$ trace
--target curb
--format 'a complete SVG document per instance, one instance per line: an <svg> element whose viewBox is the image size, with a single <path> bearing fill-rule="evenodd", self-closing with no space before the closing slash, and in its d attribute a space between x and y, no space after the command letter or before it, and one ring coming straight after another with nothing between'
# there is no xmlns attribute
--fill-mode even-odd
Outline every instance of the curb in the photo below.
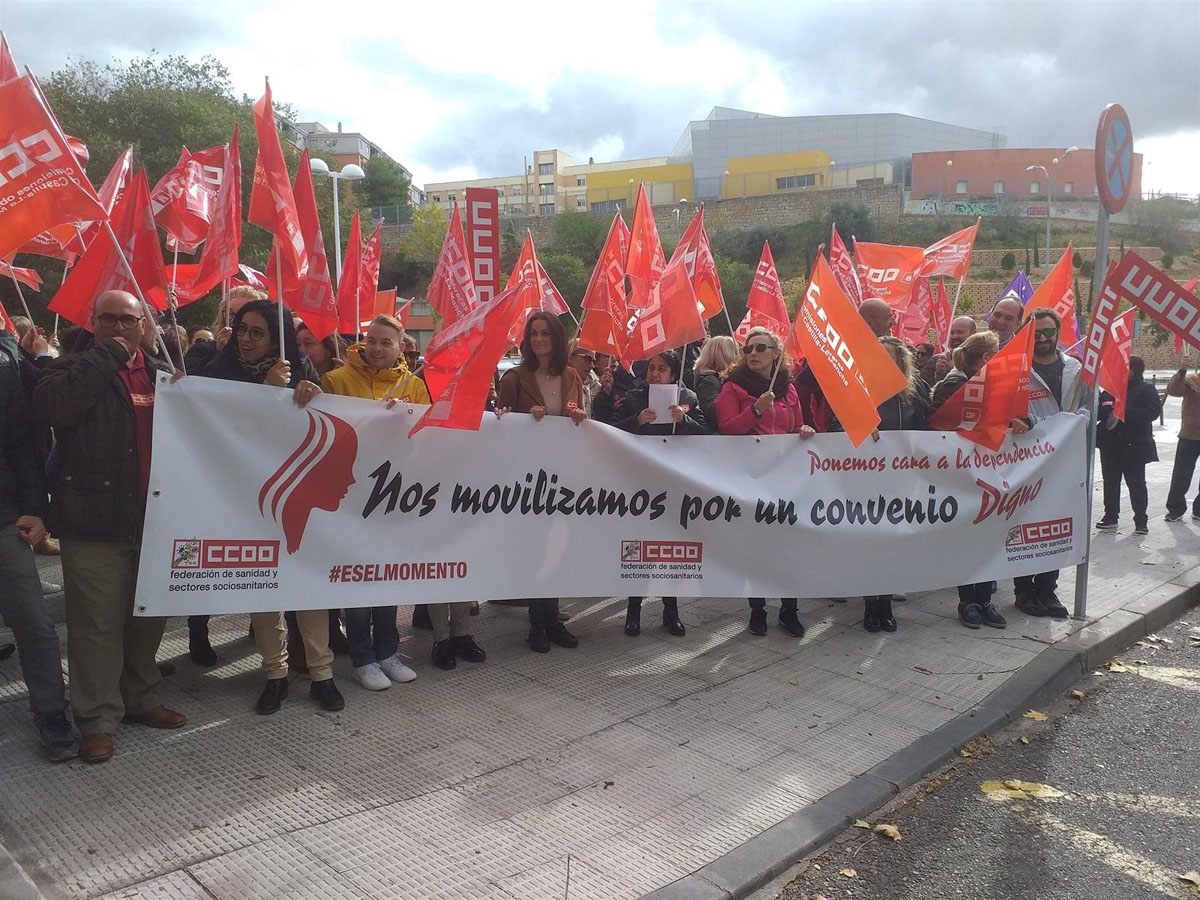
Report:
<svg viewBox="0 0 1200 900"><path fill-rule="evenodd" d="M25 872L13 859L4 846L0 843L0 898L7 900L45 900L45 897Z"/></svg>
<svg viewBox="0 0 1200 900"><path fill-rule="evenodd" d="M855 820L878 808L951 758L968 742L1019 719L1027 709L1057 695L1112 656L1174 620L1200 601L1200 566L1127 603L1042 652L991 693L976 707L960 714L827 795L693 873L644 896L641 900L741 900L823 845Z"/></svg>

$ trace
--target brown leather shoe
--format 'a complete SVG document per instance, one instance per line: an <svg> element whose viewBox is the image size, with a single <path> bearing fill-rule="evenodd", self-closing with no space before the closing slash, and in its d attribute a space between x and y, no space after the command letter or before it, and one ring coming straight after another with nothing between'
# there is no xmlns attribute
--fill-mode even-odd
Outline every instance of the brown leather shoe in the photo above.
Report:
<svg viewBox="0 0 1200 900"><path fill-rule="evenodd" d="M111 759L115 748L112 734L104 733L82 735L79 752L79 758L88 763L98 763L105 762Z"/></svg>
<svg viewBox="0 0 1200 900"><path fill-rule="evenodd" d="M58 556L61 552L59 542L48 534L45 534L34 547L35 552L42 555L53 556Z"/></svg>
<svg viewBox="0 0 1200 900"><path fill-rule="evenodd" d="M157 729L173 729L181 727L186 724L187 720L186 716L162 705L160 705L144 713L137 715L126 715L122 721L127 724L138 724Z"/></svg>

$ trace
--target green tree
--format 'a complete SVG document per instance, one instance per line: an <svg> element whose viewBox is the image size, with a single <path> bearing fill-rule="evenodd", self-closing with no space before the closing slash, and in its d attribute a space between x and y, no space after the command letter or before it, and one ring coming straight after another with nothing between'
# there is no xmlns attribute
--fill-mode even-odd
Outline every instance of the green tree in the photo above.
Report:
<svg viewBox="0 0 1200 900"><path fill-rule="evenodd" d="M834 223L844 243L849 249L852 237L864 241L874 241L876 237L876 225L865 205L852 203L847 201L839 201L831 204L823 219L824 232L828 232Z"/></svg>
<svg viewBox="0 0 1200 900"><path fill-rule="evenodd" d="M516 227L513 221L509 219L503 225L501 229L501 243L500 264L503 275L509 273L515 265L520 253L522 242L522 237L518 235Z"/></svg>
<svg viewBox="0 0 1200 900"><path fill-rule="evenodd" d="M582 261L571 255L553 252L537 257L545 271L571 308L577 320L580 316L581 303L590 277L590 270Z"/></svg>
<svg viewBox="0 0 1200 900"><path fill-rule="evenodd" d="M401 243L401 251L405 258L412 261L434 265L439 257L448 227L448 222L443 219L442 212L439 207L431 205L419 208L413 213L411 230Z"/></svg>
<svg viewBox="0 0 1200 900"><path fill-rule="evenodd" d="M568 211L554 217L552 237L548 251L552 253L570 255L580 260L589 267L594 266L603 247L612 220L586 212Z"/></svg>
<svg viewBox="0 0 1200 900"><path fill-rule="evenodd" d="M735 329L746 313L746 304L755 269L750 265L715 252L714 257L722 288L722 293L732 325ZM713 333L728 333L724 315L719 315L710 321L709 326Z"/></svg>
<svg viewBox="0 0 1200 900"><path fill-rule="evenodd" d="M1014 252L1008 251L1002 255L1000 264L1002 269L1006 270L1010 270L1015 267L1016 261Z"/></svg>
<svg viewBox="0 0 1200 900"><path fill-rule="evenodd" d="M398 207L399 222L404 223L411 221L411 209L409 202L410 179L406 177L398 164L388 156L376 156L366 161L363 167L365 176L360 185L356 185L355 193L360 195L361 202L367 207Z"/></svg>

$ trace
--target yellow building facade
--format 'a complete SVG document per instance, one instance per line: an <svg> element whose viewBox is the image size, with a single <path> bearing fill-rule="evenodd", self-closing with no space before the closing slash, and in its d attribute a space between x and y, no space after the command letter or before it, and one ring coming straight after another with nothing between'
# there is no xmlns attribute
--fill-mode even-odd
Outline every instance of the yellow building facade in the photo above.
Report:
<svg viewBox="0 0 1200 900"><path fill-rule="evenodd" d="M720 198L759 196L775 193L811 189L821 189L831 186L832 161L826 153L814 150L744 157L729 158L722 180Z"/></svg>

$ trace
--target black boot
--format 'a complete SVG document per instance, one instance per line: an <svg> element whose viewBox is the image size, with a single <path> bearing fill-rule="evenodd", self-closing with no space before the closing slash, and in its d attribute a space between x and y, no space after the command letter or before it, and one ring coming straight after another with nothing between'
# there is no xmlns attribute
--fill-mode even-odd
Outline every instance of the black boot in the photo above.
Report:
<svg viewBox="0 0 1200 900"><path fill-rule="evenodd" d="M629 598L627 606L627 611L624 629L625 634L631 637L638 636L641 632L640 616L641 608L641 598Z"/></svg>
<svg viewBox="0 0 1200 900"><path fill-rule="evenodd" d="M262 715L271 715L280 709L282 701L288 696L288 681L287 677L273 679L268 679L256 704L256 711Z"/></svg>
<svg viewBox="0 0 1200 900"><path fill-rule="evenodd" d="M193 662L199 665L206 666L216 665L219 660L209 641L208 616L188 616L189 638L189 655Z"/></svg>
<svg viewBox="0 0 1200 900"><path fill-rule="evenodd" d="M880 627L884 632L893 633L897 630L897 622L892 612L891 604L892 600L891 596L883 596L878 602L878 612L880 623Z"/></svg>
<svg viewBox="0 0 1200 900"><path fill-rule="evenodd" d="M539 653L548 653L550 649L550 644L544 623L540 622L532 622L527 640L532 651Z"/></svg>
<svg viewBox="0 0 1200 900"><path fill-rule="evenodd" d="M577 637L567 629L565 625L560 621L555 620L546 627L546 633L549 640L561 647L572 649L577 648L579 643Z"/></svg>
<svg viewBox="0 0 1200 900"><path fill-rule="evenodd" d="M333 678L324 680L312 682L310 688L310 697L318 702L321 708L326 711L338 711L343 710L346 702L334 683Z"/></svg>
<svg viewBox="0 0 1200 900"><path fill-rule="evenodd" d="M677 601L673 599L669 601L664 598L663 602L664 606L663 613L663 627L673 636L685 636L686 630L678 615L678 610Z"/></svg>
<svg viewBox="0 0 1200 900"><path fill-rule="evenodd" d="M793 608L785 608L780 610L779 619L779 625L790 635L797 638L802 638L805 632L805 628L799 619L797 610Z"/></svg>
<svg viewBox="0 0 1200 900"><path fill-rule="evenodd" d="M767 632L767 616L765 608L756 608L751 610L749 625L749 630L751 634L758 636L764 636Z"/></svg>
<svg viewBox="0 0 1200 900"><path fill-rule="evenodd" d="M871 633L875 633L881 630L882 625L879 610L879 600L875 597L864 597L864 613L863 626L866 631Z"/></svg>

